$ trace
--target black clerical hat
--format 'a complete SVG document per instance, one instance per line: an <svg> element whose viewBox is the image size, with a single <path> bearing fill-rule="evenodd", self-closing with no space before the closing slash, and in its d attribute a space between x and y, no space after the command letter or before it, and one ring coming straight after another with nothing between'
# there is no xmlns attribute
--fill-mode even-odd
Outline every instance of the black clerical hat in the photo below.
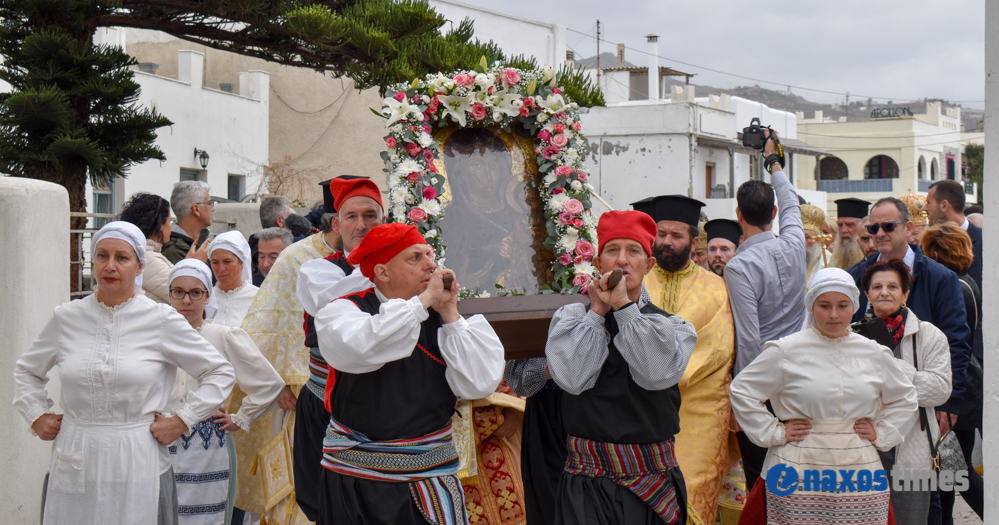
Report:
<svg viewBox="0 0 999 525"><path fill-rule="evenodd" d="M645 213L654 219L655 221L656 217L656 207L654 201L654 199L650 197L636 202L631 203L631 205L635 211L639 211Z"/></svg>
<svg viewBox="0 0 999 525"><path fill-rule="evenodd" d="M685 223L695 227L698 227L702 206L704 206L703 202L681 195L668 195L664 196L658 196L653 199L655 204L655 215L652 216L657 222L662 221L675 221Z"/></svg>
<svg viewBox="0 0 999 525"><path fill-rule="evenodd" d="M322 188L324 205L324 213L335 213L336 208L335 205L335 200L330 189L331 179L318 183ZM334 178L345 180L362 179L370 178L368 177L349 175L341 175Z"/></svg>
<svg viewBox="0 0 999 525"><path fill-rule="evenodd" d="M837 205L837 218L853 218L862 219L868 215L869 202L855 198L845 198L834 201Z"/></svg>
<svg viewBox="0 0 999 525"><path fill-rule="evenodd" d="M715 238L721 238L729 240L738 247L742 231L740 225L735 221L727 219L715 219L705 223L704 228L707 234L708 243Z"/></svg>

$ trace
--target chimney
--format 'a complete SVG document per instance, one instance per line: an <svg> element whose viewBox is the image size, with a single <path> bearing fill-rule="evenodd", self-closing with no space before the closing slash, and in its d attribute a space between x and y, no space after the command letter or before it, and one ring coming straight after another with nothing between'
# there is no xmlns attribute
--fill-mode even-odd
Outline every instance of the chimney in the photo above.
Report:
<svg viewBox="0 0 999 525"><path fill-rule="evenodd" d="M651 33L646 36L648 44L648 96L649 100L656 100L660 99L659 80L658 38L659 36Z"/></svg>
<svg viewBox="0 0 999 525"><path fill-rule="evenodd" d="M625 58L625 43L617 43L617 67L620 68L626 67L624 66Z"/></svg>
<svg viewBox="0 0 999 525"><path fill-rule="evenodd" d="M566 50L566 64L568 68L574 68L575 63L574 58L574 51L570 50Z"/></svg>

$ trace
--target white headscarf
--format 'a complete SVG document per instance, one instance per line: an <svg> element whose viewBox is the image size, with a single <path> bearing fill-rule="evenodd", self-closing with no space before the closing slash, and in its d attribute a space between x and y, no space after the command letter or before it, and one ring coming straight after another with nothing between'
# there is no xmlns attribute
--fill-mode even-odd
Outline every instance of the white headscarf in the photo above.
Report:
<svg viewBox="0 0 999 525"><path fill-rule="evenodd" d="M241 275L243 282L252 282L252 275L251 271L252 267L250 246L240 231L234 230L220 234L213 239L209 245L208 251L209 259L214 250L219 249L224 249L231 252L239 258L243 264Z"/></svg>
<svg viewBox="0 0 999 525"><path fill-rule="evenodd" d="M108 223L92 236L91 243L91 254L94 254L100 241L104 239L110 238L123 240L129 243L132 247L142 268L146 266L146 260L145 251L146 241L145 237L139 228L131 223L123 221L114 221ZM142 272L140 271L134 281L133 287L136 292L142 290Z"/></svg>
<svg viewBox="0 0 999 525"><path fill-rule="evenodd" d="M205 308L205 317L212 320L217 312L217 302L214 294L211 293L212 289L212 276L211 271L207 265L201 261L196 259L183 259L176 264L171 270L168 279L168 287L170 287L175 278L183 276L188 276L197 278L202 282L209 293L209 301Z"/></svg>
<svg viewBox="0 0 999 525"><path fill-rule="evenodd" d="M812 308L818 297L827 292L839 292L845 295L852 301L854 314L859 307L859 291L852 276L841 268L826 268L816 272L812 278L805 298L806 306L806 316L805 323L806 327L813 325Z"/></svg>

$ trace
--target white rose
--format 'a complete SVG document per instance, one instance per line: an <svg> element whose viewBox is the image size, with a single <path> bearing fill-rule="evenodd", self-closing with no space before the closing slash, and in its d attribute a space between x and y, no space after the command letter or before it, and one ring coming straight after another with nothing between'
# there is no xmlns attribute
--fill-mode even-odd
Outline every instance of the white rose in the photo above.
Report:
<svg viewBox="0 0 999 525"><path fill-rule="evenodd" d="M524 104L522 100L518 98L518 99L511 102L512 106L518 110L522 108Z"/></svg>
<svg viewBox="0 0 999 525"><path fill-rule="evenodd" d="M582 184L577 180L571 182L570 187L575 191L581 191L582 187Z"/></svg>
<svg viewBox="0 0 999 525"><path fill-rule="evenodd" d="M578 240L579 234L578 230L573 227L568 227L566 231L566 237L569 238L576 238L573 240Z"/></svg>
<svg viewBox="0 0 999 525"><path fill-rule="evenodd" d="M404 198L406 204L411 205L415 205L416 201L415 197L411 194L407 194Z"/></svg>
<svg viewBox="0 0 999 525"><path fill-rule="evenodd" d="M431 239L437 237L437 230L435 229L429 229L423 236L427 239Z"/></svg>
<svg viewBox="0 0 999 525"><path fill-rule="evenodd" d="M436 177L432 177L431 180L432 184L437 184L439 181L440 180Z"/></svg>
<svg viewBox="0 0 999 525"><path fill-rule="evenodd" d="M425 95L422 96L422 101L424 104L428 104L429 103L431 99L429 96Z"/></svg>
<svg viewBox="0 0 999 525"><path fill-rule="evenodd" d="M584 184L584 186L588 192L592 192L594 191L594 187L588 182Z"/></svg>
<svg viewBox="0 0 999 525"><path fill-rule="evenodd" d="M542 123L548 119L548 115L542 112L537 115L537 122Z"/></svg>
<svg viewBox="0 0 999 525"><path fill-rule="evenodd" d="M475 83L484 91L493 86L495 81L494 77L490 78L493 75L479 74L475 76Z"/></svg>

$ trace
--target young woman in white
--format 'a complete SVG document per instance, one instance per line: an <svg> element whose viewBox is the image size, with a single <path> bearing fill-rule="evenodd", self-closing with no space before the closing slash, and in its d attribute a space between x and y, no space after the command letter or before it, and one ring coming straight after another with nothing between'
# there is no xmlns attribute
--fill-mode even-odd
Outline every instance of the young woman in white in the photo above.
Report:
<svg viewBox="0 0 999 525"><path fill-rule="evenodd" d="M214 323L239 328L258 290L252 283L251 268L252 264L249 244L240 232L235 230L220 234L211 241L208 248L209 261L217 282L213 290L218 310L214 318Z"/></svg>

